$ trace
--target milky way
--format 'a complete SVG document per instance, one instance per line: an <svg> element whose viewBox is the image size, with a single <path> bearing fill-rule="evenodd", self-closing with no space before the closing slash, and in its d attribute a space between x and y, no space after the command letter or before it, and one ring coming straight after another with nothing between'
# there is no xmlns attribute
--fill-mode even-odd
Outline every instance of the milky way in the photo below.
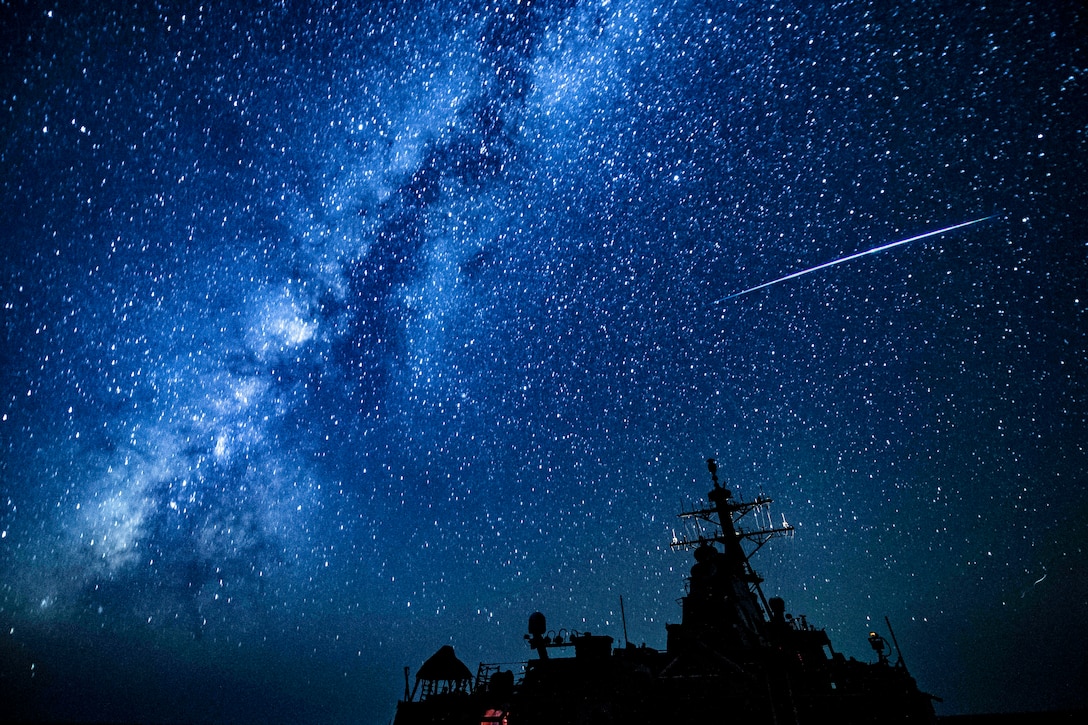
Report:
<svg viewBox="0 0 1088 725"><path fill-rule="evenodd" d="M466 662L525 660L525 618L539 609L556 625L617 635L622 595L632 640L662 647L690 562L669 548L677 510L706 493L706 457L741 494L766 492L797 533L759 553L765 589L828 630L838 650L867 659L867 631L889 617L913 674L946 714L1085 707L1088 564L1085 170L1085 15L1062 4L838 3L496 2L169 4L4 7L0 80L0 289L6 342L0 362L0 684L27 719L199 722L388 722L409 668L449 642ZM993 220L913 245L909 262L880 254L717 305L732 289L989 213Z"/></svg>

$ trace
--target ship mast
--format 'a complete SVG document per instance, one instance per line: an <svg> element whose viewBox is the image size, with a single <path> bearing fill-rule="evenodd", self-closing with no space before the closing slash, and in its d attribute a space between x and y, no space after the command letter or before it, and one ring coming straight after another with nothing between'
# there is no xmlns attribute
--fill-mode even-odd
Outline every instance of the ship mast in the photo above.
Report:
<svg viewBox="0 0 1088 725"><path fill-rule="evenodd" d="M751 513L766 510L773 500L761 494L749 502L734 500L732 491L722 486L718 477L716 460L707 459L707 467L712 477L713 489L706 495L712 507L680 512L679 518L710 524L714 533L707 534L700 531L696 537L674 538L672 548L696 549L696 559L700 561L700 553L709 556L708 549L713 549L712 542L724 546L723 556L714 556L715 568L726 568L725 574L732 580L735 588L746 587L749 597L757 597L764 613L770 611L760 585L763 580L755 571L751 564L751 557L772 538L792 535L794 528L783 520L782 526L774 526L769 522L751 527L743 526L743 519ZM733 604L746 612L743 617L752 629L760 629L756 622L765 617L740 603L745 599L740 591L734 591Z"/></svg>

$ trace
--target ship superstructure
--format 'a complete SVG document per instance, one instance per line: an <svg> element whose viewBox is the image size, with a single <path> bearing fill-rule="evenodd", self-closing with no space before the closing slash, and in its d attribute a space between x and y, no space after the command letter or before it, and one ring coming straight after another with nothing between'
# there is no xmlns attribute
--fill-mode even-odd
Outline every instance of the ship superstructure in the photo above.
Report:
<svg viewBox="0 0 1088 725"><path fill-rule="evenodd" d="M537 654L518 671L481 663L475 678L447 645L419 669L413 690L405 672L405 697L398 705L394 725L465 724L539 725L561 723L618 723L648 725L684 719L700 723L762 722L789 725L816 723L933 723L935 697L920 691L897 650L894 659L888 641L874 631L868 635L877 662L861 662L835 652L825 631L787 613L783 599L765 597L751 558L770 539L793 534L790 524L772 525L766 512L772 500L762 495L751 501L739 501L718 479L716 462L707 460L713 485L704 508L681 512L691 534L673 538L672 547L692 550L694 557L679 623L666 625L668 643L663 651L629 643L614 648L612 637L587 633L554 634L539 611L530 615L526 641Z"/></svg>

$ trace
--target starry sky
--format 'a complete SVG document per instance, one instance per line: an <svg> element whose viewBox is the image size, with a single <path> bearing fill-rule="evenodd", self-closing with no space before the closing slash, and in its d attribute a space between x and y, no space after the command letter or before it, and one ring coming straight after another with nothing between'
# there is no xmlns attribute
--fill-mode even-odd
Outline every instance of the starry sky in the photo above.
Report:
<svg viewBox="0 0 1088 725"><path fill-rule="evenodd" d="M889 619L919 686L943 698L938 714L1083 708L1088 680L1088 495L1086 13L1078 2L459 1L105 3L0 3L0 636L0 685L21 716L63 721L388 723L410 668L449 642L467 664L524 660L527 614L543 610L552 626L622 637L621 595L632 641L664 648L666 622L677 621L690 555L669 549L680 508L699 504L710 484L704 459L716 457L724 480L746 498L764 491L797 533L758 552L765 591L828 631L838 652L870 660L866 634ZM730 293L860 251L993 214L992 219L722 301Z"/></svg>

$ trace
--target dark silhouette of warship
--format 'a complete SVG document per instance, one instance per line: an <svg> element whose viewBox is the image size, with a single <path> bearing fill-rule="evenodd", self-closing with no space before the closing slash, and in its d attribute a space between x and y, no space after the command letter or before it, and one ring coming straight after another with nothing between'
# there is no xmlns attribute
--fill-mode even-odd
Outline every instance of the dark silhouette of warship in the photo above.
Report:
<svg viewBox="0 0 1088 725"><path fill-rule="evenodd" d="M410 690L409 669L405 667L405 695L397 707L393 725L520 725L594 723L645 725L675 722L801 725L812 723L935 723L934 696L921 691L906 668L889 621L885 620L895 649L876 631L868 634L876 662L862 662L833 651L827 632L787 613L782 598L765 598L750 558L770 539L794 533L784 519L781 526L771 524L766 510L772 500L762 495L749 502L735 500L731 491L719 483L715 461L707 460L713 483L708 507L679 514L690 521L693 536L673 539L672 547L694 550L694 559L679 624L668 624L665 651L626 643L614 648L612 636L549 631L543 613L531 614L525 639L536 654L518 675L498 665L481 664L475 676L447 644L421 666Z"/></svg>

